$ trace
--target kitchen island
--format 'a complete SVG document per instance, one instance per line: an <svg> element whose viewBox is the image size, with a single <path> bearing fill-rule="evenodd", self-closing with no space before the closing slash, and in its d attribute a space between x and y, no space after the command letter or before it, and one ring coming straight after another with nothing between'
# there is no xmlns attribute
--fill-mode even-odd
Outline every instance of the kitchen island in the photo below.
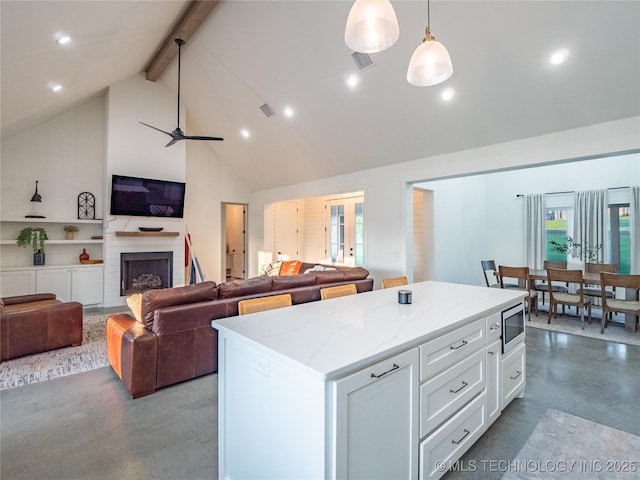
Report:
<svg viewBox="0 0 640 480"><path fill-rule="evenodd" d="M412 290L412 304L398 304L398 288L375 291L243 316L214 320L211 326L219 331L219 479L263 478L288 479L358 478L438 478L445 473L438 461L455 462L484 432L508 402L525 391L525 342L502 357L500 345L500 312L523 303L524 292L437 282L422 282L402 288Z"/></svg>

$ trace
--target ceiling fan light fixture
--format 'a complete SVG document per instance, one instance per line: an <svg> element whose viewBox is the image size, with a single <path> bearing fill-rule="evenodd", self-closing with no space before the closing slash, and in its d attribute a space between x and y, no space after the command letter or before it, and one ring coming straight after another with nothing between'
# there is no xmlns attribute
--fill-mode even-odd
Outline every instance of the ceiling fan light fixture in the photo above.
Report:
<svg viewBox="0 0 640 480"><path fill-rule="evenodd" d="M345 30L345 42L350 49L362 53L376 53L387 49L395 43L399 36L399 26L395 12L389 0L356 0L349 13Z"/></svg>

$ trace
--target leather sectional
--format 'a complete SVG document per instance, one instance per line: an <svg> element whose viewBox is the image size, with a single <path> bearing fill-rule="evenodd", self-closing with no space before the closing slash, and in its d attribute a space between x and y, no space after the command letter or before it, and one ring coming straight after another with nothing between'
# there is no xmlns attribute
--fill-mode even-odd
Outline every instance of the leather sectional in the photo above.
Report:
<svg viewBox="0 0 640 480"><path fill-rule="evenodd" d="M288 275L270 276L266 275L217 285L213 282L205 282L188 286L145 291L142 297L139 320L128 314L118 314L110 316L107 322L107 345L109 361L113 369L133 398L137 398L154 393L157 389L217 371L217 331L211 327L211 320L238 315L238 301L246 299L286 293L291 293L293 305L320 300L321 288L354 282L359 293L373 289L373 279L368 278L369 272L362 267L336 267L336 269ZM312 264L301 264L301 273L315 266Z"/></svg>

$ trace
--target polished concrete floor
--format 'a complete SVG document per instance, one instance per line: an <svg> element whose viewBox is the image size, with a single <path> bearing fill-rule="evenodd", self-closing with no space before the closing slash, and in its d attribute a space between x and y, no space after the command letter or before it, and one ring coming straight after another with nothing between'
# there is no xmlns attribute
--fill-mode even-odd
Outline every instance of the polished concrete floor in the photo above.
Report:
<svg viewBox="0 0 640 480"><path fill-rule="evenodd" d="M144 480L149 479L217 479L217 375L211 375L164 389L150 396L131 401L109 367L93 371L1 392L0 478L4 480L33 479L67 480L84 479ZM499 479L503 475L505 462L515 457L547 409L557 409L640 436L640 348L530 328L527 333L527 385L525 398L514 400L493 425L463 458L459 464L463 470L474 460L475 471L448 472L445 479Z"/></svg>

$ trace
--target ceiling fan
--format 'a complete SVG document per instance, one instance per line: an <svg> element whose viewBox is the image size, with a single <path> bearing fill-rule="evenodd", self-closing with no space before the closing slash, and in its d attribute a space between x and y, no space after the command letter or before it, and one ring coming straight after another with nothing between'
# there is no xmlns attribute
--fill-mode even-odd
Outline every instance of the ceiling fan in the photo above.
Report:
<svg viewBox="0 0 640 480"><path fill-rule="evenodd" d="M181 140L198 140L221 141L224 139L220 137L196 136L189 136L184 134L180 127L180 79L181 57L181 47L186 42L182 39L176 37L175 42L178 46L179 50L178 55L178 98L177 121L177 128L171 132L165 131L143 122L138 122L153 129L169 135L172 139L165 147L168 147Z"/></svg>

